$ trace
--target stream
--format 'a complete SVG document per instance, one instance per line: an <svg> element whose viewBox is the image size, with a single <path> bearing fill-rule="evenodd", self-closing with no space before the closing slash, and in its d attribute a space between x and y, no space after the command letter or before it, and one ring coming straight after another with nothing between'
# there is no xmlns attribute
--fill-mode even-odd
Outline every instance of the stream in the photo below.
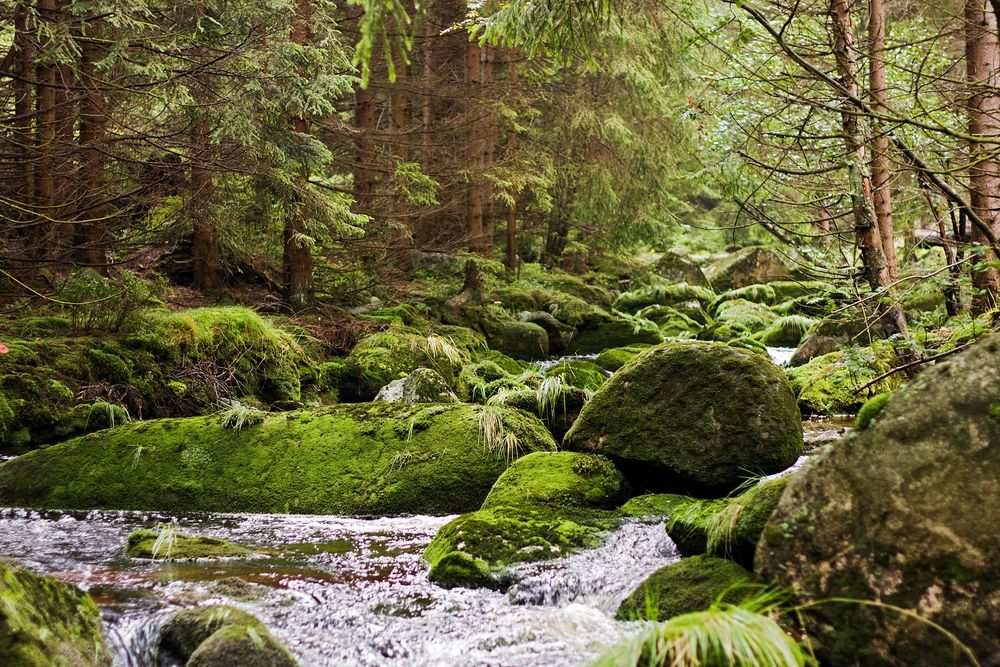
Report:
<svg viewBox="0 0 1000 667"><path fill-rule="evenodd" d="M64 512L0 509L0 552L9 556L16 564L80 586L96 600L107 624L117 667L146 667L154 664L155 641L161 624L178 608L211 604L230 604L256 615L306 666L347 665L414 665L567 666L588 664L605 648L632 636L642 625L612 620L618 605L648 574L679 558L661 523L626 522L601 548L547 563L520 566L516 572L518 583L506 593L463 589L445 590L430 583L420 554L447 517L412 517L369 519L292 515L205 515L176 516L139 512ZM168 563L126 560L122 551L129 532L175 520L181 532L212 535L266 551L260 558L214 562Z"/></svg>

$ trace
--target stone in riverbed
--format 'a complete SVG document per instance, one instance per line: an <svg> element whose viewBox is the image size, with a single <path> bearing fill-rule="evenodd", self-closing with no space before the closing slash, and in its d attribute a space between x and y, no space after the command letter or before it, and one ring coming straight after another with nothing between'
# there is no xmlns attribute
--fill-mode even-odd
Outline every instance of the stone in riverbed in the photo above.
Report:
<svg viewBox="0 0 1000 667"><path fill-rule="evenodd" d="M771 474L791 466L802 451L802 425L794 395L782 371L765 357L737 348L712 343L669 343L650 349L617 372L588 402L564 440L566 449L604 454L616 462L637 489L672 493L723 494L732 490L750 473Z"/></svg>
<svg viewBox="0 0 1000 667"><path fill-rule="evenodd" d="M458 402L458 398L441 375L432 369L418 368L405 378L395 380L380 389L375 398L375 402L404 403L453 403Z"/></svg>
<svg viewBox="0 0 1000 667"><path fill-rule="evenodd" d="M91 599L76 587L0 563L0 665L7 667L49 667L53 665L71 667L111 667L112 657L104 643L102 622L97 607Z"/></svg>
<svg viewBox="0 0 1000 667"><path fill-rule="evenodd" d="M177 561L188 560L208 560L224 558L244 558L254 555L253 551L237 544L221 539L208 536L191 536L179 533L164 535L161 531L144 529L135 531L129 535L125 549L125 555L130 558L156 559ZM164 540L160 539L163 534Z"/></svg>
<svg viewBox="0 0 1000 667"><path fill-rule="evenodd" d="M224 606L213 606L183 610L170 618L160 634L158 656L160 665L182 664L193 667L297 667L298 661L279 641L274 638L263 624L253 616L232 607Z"/></svg>
<svg viewBox="0 0 1000 667"><path fill-rule="evenodd" d="M479 432L483 406L455 404L406 404L367 403L267 414L259 425L241 431L225 427L218 416L138 422L79 438L19 457L0 466L0 501L11 506L84 509L99 508L148 510L344 514L348 515L449 514L476 509L509 463L503 454L486 451ZM551 436L535 416L506 406L490 406L508 434L517 441L519 453L556 449Z"/></svg>
<svg viewBox="0 0 1000 667"><path fill-rule="evenodd" d="M763 581L792 588L804 603L833 597L878 602L906 609L914 615L858 603L822 603L805 610L808 630L817 637L825 664L882 665L921 667L971 663L960 648L930 623L946 628L986 666L1000 665L1000 523L994 517L1000 501L1000 337L992 336L969 350L926 371L890 398L872 425L828 449L795 475L764 532L757 549L756 572Z"/></svg>
<svg viewBox="0 0 1000 667"><path fill-rule="evenodd" d="M752 575L749 571L729 560L710 556L694 556L661 568L645 580L619 607L616 616L619 620L644 620L665 621L675 616L703 610L721 599L735 604L741 597L741 585L745 587L751 583Z"/></svg>

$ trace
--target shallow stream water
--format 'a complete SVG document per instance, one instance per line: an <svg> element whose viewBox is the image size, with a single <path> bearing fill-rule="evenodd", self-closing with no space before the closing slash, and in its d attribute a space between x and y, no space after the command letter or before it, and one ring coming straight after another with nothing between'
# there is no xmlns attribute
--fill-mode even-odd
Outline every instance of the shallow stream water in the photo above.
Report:
<svg viewBox="0 0 1000 667"><path fill-rule="evenodd" d="M117 667L151 666L156 636L167 616L181 607L228 603L257 615L306 667L333 665L414 665L567 666L588 664L602 649L632 636L642 625L612 620L618 604L648 574L678 558L662 524L627 523L610 537L605 547L548 563L523 566L517 572L518 583L506 593L463 589L445 590L430 583L420 554L447 517L357 519L338 517L267 515L225 515L175 516L132 512L62 513L9 509L0 511L0 550L17 564L80 586L95 598L108 625ZM214 535L262 550L266 554L256 559L175 564L124 559L123 548L130 531L175 520L181 532Z"/></svg>

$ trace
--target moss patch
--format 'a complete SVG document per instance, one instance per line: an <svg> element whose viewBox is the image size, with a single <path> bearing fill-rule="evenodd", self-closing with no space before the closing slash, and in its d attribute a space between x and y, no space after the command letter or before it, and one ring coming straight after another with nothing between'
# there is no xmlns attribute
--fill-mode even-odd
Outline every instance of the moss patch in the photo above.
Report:
<svg viewBox="0 0 1000 667"><path fill-rule="evenodd" d="M566 452L529 455L514 463L496 483L479 511L461 516L441 528L423 555L431 565L430 579L444 586L488 587L501 588L505 585L505 569L515 563L550 559L600 544L604 533L618 522L611 510L625 494L626 488L620 472L606 458Z"/></svg>
<svg viewBox="0 0 1000 667"><path fill-rule="evenodd" d="M711 604L722 601L736 604L746 592L745 587L751 583L752 573L729 560L708 556L694 556L660 569L645 580L619 607L616 616L619 620L642 620L665 621L675 616L707 609Z"/></svg>
<svg viewBox="0 0 1000 667"><path fill-rule="evenodd" d="M0 664L11 667L49 667L53 665L71 665L75 667L110 667L113 658L104 643L102 622L97 607L87 595L75 587L0 563Z"/></svg>
<svg viewBox="0 0 1000 667"><path fill-rule="evenodd" d="M298 663L288 650L270 634L266 627L254 616L228 606L215 606L184 610L172 616L161 632L159 650L175 662L190 667L224 667L235 665L250 667L296 667Z"/></svg>
<svg viewBox="0 0 1000 667"><path fill-rule="evenodd" d="M480 407L456 404L419 406L377 403L348 405L267 415L262 424L242 431L224 428L218 417L159 420L133 424L87 436L20 457L0 467L0 499L9 505L35 507L139 509L178 511L281 512L330 514L387 515L407 513L445 514L476 509L506 465L506 458L485 451L479 434ZM514 408L496 406L506 430L517 438L520 452L555 449L555 444L543 425L534 417Z"/></svg>
<svg viewBox="0 0 1000 667"><path fill-rule="evenodd" d="M166 535L162 541L160 531L144 529L129 534L125 549L125 555L130 558L138 558L168 560L176 561L247 557L253 555L253 551L232 542L207 536L191 536L182 534ZM157 545L158 540L162 543Z"/></svg>

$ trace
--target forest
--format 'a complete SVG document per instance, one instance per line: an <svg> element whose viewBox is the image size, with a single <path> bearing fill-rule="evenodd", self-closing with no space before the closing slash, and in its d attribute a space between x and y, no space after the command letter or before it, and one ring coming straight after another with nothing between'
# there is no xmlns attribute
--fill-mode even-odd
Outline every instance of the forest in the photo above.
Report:
<svg viewBox="0 0 1000 667"><path fill-rule="evenodd" d="M15 667L487 667L1000 667L1000 443L1000 0L0 0L0 664Z"/></svg>

